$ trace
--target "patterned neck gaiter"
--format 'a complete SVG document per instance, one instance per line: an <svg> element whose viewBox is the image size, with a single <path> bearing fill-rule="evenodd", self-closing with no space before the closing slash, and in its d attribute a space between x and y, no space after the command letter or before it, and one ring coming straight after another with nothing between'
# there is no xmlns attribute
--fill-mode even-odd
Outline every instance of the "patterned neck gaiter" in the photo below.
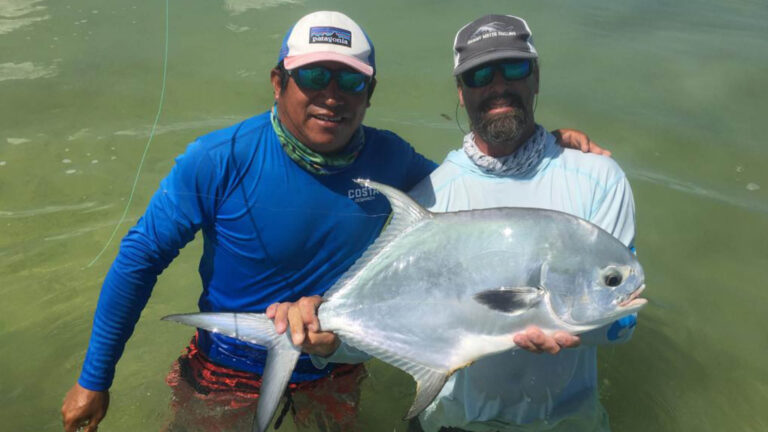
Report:
<svg viewBox="0 0 768 432"><path fill-rule="evenodd" d="M479 150L476 145L473 131L464 136L463 144L463 150L472 161L485 173L500 176L519 176L527 173L538 165L543 156L545 147L547 132L542 126L536 125L535 132L523 145L510 155L498 158L495 158L484 153Z"/></svg>
<svg viewBox="0 0 768 432"><path fill-rule="evenodd" d="M344 170L354 162L362 149L364 144L364 134L362 126L360 126L343 150L337 153L326 155L315 152L297 139L287 130L283 126L278 117L277 110L277 103L275 103L271 112L271 119L273 128L278 137L282 147L288 156L295 162L306 170L314 174L325 175L333 174Z"/></svg>

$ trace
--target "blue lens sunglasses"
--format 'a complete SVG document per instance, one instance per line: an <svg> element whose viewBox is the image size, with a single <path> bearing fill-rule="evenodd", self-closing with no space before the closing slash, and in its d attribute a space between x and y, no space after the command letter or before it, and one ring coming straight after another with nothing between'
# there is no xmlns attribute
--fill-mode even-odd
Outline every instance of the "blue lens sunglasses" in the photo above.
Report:
<svg viewBox="0 0 768 432"><path fill-rule="evenodd" d="M365 74L347 69L331 70L322 66L313 66L311 67L301 67L290 70L286 70L287 74L292 77L299 87L305 90L319 91L325 89L330 83L332 79L336 81L338 89L343 92L355 94L364 91L368 86L371 79Z"/></svg>
<svg viewBox="0 0 768 432"><path fill-rule="evenodd" d="M462 81L468 88L476 88L483 87L489 84L493 81L496 71L499 70L506 81L510 81L519 80L525 78L531 74L533 61L530 59L524 59L520 60L507 60L481 65L464 72L460 76Z"/></svg>

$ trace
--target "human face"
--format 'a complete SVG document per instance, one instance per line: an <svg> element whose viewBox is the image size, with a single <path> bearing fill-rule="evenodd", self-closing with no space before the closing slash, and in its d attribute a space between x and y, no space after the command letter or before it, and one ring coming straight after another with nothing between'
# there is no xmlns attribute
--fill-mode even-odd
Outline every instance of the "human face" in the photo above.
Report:
<svg viewBox="0 0 768 432"><path fill-rule="evenodd" d="M530 137L535 128L533 113L533 106L534 98L538 91L538 68L534 66L533 72L521 79L515 80L508 80L504 78L498 69L494 69L494 75L492 81L484 86L472 88L460 83L458 87L460 102L466 109L475 137L475 142L481 151L493 157L499 157L511 154Z"/></svg>
<svg viewBox="0 0 768 432"><path fill-rule="evenodd" d="M322 90L309 90L300 88L292 78L288 78L287 85L283 88L281 84L281 77L276 68L272 70L271 79L278 108L278 114L281 122L291 134L308 147L319 153L333 153L342 149L349 141L362 122L369 103L368 92L352 93L339 91L336 80L331 80L330 84ZM334 71L349 67L337 62L320 62L308 66L321 66ZM376 85L373 81L370 85Z"/></svg>

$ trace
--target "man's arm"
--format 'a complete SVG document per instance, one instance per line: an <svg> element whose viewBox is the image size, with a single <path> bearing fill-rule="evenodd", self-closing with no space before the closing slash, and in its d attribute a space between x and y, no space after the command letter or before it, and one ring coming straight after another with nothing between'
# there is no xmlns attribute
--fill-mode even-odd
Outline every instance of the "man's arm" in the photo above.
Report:
<svg viewBox="0 0 768 432"><path fill-rule="evenodd" d="M211 170L209 164L200 164L201 158L190 145L191 152L177 159L177 164L153 197L144 215L122 240L120 250L103 284L95 313L89 346L79 379L66 396L61 409L65 430L75 430L87 423L93 431L106 414L109 398L108 390L113 380L116 365L142 311L148 300L158 276L177 255L180 249L194 238L195 232L200 228L205 212L211 208L215 192L204 187Z"/></svg>

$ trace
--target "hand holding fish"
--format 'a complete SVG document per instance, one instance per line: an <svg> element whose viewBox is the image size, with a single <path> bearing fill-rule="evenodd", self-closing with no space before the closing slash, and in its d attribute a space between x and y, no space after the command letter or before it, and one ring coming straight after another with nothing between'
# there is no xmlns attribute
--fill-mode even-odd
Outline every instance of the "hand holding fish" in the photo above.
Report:
<svg viewBox="0 0 768 432"><path fill-rule="evenodd" d="M266 316L274 322L277 333L282 335L289 327L293 344L301 347L304 352L315 355L328 356L334 353L340 344L340 340L334 333L318 331L320 326L317 316L317 310L323 299L319 295L309 297L303 297L296 302L275 303L269 306L266 311Z"/></svg>
<svg viewBox="0 0 768 432"><path fill-rule="evenodd" d="M545 352L552 354L557 354L562 348L573 348L579 346L582 340L579 337L563 331L555 331L552 335L548 335L536 326L529 326L524 331L516 333L513 340L517 346L528 351L539 354Z"/></svg>

